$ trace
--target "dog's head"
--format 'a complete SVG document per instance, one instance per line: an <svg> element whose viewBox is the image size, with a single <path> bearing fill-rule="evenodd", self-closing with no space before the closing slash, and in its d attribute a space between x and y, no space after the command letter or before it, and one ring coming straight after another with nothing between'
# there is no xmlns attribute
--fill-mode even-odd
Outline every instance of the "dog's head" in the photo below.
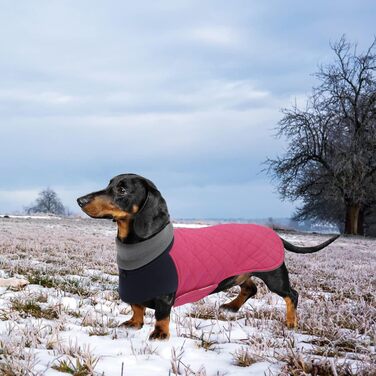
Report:
<svg viewBox="0 0 376 376"><path fill-rule="evenodd" d="M121 174L111 179L108 185L105 189L85 195L77 199L78 204L84 212L93 218L107 218L112 219L118 223L119 227L126 225L128 228L128 233L141 239L147 239L160 231L169 221L169 215L166 203L161 194L153 183L149 180L141 176L134 174Z"/></svg>

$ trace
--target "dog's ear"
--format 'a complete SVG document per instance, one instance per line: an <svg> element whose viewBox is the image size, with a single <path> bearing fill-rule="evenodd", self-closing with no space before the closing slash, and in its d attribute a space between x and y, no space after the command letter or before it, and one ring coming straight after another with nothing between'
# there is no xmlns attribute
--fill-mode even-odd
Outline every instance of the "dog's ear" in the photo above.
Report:
<svg viewBox="0 0 376 376"><path fill-rule="evenodd" d="M143 239L147 239L160 231L169 221L169 215L166 202L154 184L149 179L144 179L145 186L147 190L147 196L143 205L134 217L133 227L136 235Z"/></svg>

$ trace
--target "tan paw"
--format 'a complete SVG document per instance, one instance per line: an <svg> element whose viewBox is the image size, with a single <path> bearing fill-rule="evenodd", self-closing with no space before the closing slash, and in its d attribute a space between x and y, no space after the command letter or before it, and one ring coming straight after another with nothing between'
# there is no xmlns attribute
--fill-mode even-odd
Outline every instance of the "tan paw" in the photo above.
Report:
<svg viewBox="0 0 376 376"><path fill-rule="evenodd" d="M150 340L168 340L170 336L171 335L167 332L163 331L159 329L156 329L150 334L149 339Z"/></svg>
<svg viewBox="0 0 376 376"><path fill-rule="evenodd" d="M287 328L292 329L297 329L298 327L298 323L297 319L293 319L295 320L286 320L286 324Z"/></svg>
<svg viewBox="0 0 376 376"><path fill-rule="evenodd" d="M141 329L143 327L143 323L142 322L138 322L134 320L131 319L119 325L122 326L123 326L127 328L131 328L137 330Z"/></svg>

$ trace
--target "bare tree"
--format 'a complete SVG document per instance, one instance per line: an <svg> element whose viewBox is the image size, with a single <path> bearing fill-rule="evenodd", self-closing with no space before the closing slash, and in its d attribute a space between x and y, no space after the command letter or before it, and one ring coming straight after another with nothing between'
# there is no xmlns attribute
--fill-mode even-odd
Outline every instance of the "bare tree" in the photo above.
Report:
<svg viewBox="0 0 376 376"><path fill-rule="evenodd" d="M303 199L303 205L297 209L292 219L295 221L300 222L310 220L317 222L328 222L337 226L341 233L344 233L344 228L345 208L342 200L338 197L327 197L324 192L323 194L316 196L305 195Z"/></svg>
<svg viewBox="0 0 376 376"><path fill-rule="evenodd" d="M300 198L306 199L307 211L315 199L319 201L323 197L334 202L340 202L345 211L344 228L346 233L355 234L359 232L360 213L374 201L375 189L369 189L374 183L376 172L376 68L376 38L365 53L357 53L357 45L352 45L343 37L331 47L335 55L334 63L321 67L316 75L320 82L319 86L313 89L313 93L304 109L299 109L297 105L283 111L284 116L279 123L279 136L286 136L290 141L287 153L283 156L276 159L268 159L269 171L280 181L279 188L282 197L294 200Z"/></svg>
<svg viewBox="0 0 376 376"><path fill-rule="evenodd" d="M32 206L26 209L28 214L33 213L48 213L60 215L65 215L66 210L60 199L58 197L55 191L49 188L47 188L39 193L39 197L37 198L36 203Z"/></svg>
<svg viewBox="0 0 376 376"><path fill-rule="evenodd" d="M303 204L296 212L293 217L293 220L298 221L304 221L308 220L323 221L329 222L335 224L340 230L340 232L345 232L345 227L346 207L344 201L340 195L330 195L330 192L324 187L318 195L312 194L312 190L309 190L301 197ZM373 174L373 179L369 180L369 184L367 184L364 190L366 199L360 209L358 219L358 228L357 233L363 235L368 235L373 236L376 234L374 229L376 213L376 199L375 195L376 189L376 176Z"/></svg>

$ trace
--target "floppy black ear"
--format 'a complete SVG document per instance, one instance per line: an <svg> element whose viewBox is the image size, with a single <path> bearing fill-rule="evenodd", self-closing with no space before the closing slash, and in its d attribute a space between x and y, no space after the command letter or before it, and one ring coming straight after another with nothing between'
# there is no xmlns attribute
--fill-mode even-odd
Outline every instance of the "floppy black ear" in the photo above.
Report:
<svg viewBox="0 0 376 376"><path fill-rule="evenodd" d="M148 238L159 232L169 221L169 215L166 203L161 194L153 183L149 179L144 179L148 190L147 197L144 204L134 218L133 227L137 236L144 239Z"/></svg>

